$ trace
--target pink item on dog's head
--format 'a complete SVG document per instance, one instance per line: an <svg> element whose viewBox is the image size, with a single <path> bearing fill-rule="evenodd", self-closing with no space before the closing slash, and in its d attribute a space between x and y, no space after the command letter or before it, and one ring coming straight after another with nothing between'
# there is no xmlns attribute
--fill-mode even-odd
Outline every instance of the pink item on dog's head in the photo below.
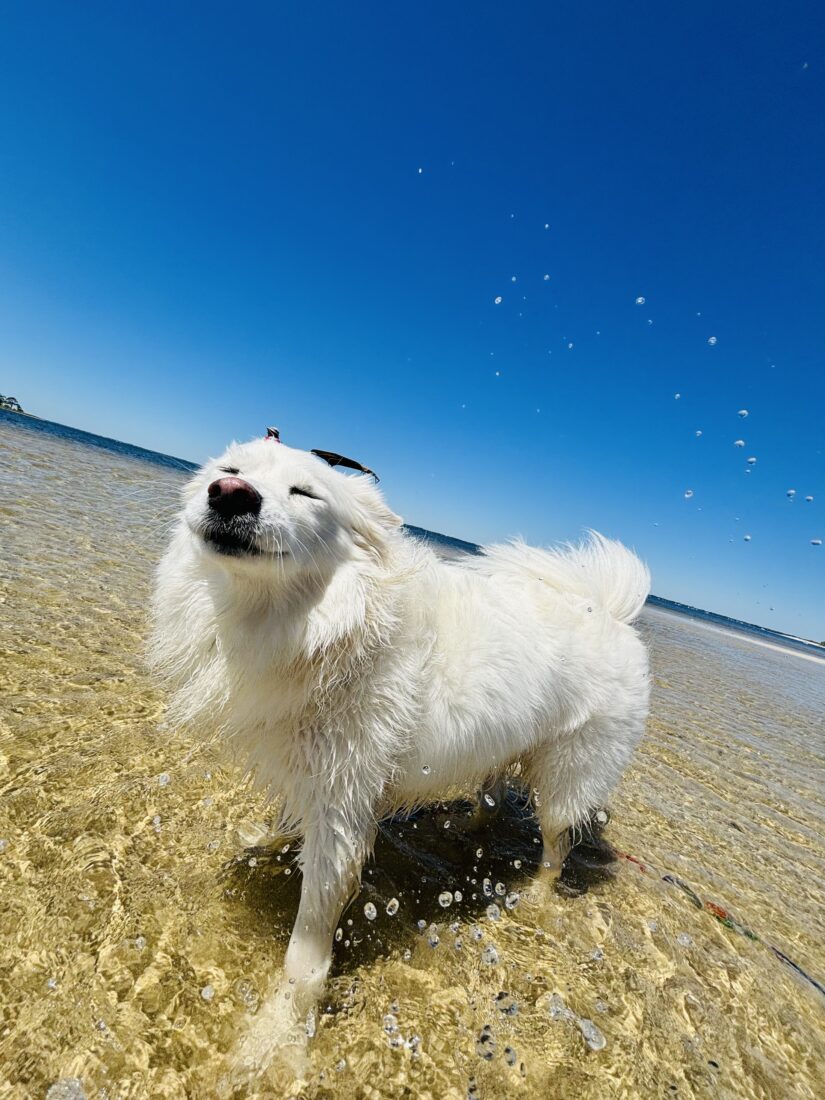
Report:
<svg viewBox="0 0 825 1100"><path fill-rule="evenodd" d="M274 427L267 427L267 431L264 439L269 439L275 442L281 443L280 436L280 432L278 428Z"/></svg>

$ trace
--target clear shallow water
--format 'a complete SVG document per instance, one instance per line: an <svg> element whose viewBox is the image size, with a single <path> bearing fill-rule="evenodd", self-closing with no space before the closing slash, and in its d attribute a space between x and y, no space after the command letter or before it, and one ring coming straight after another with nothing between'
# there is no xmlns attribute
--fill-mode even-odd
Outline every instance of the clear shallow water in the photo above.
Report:
<svg viewBox="0 0 825 1100"><path fill-rule="evenodd" d="M652 648L655 688L649 732L613 803L604 839L646 866L619 857L583 891L527 900L538 834L513 799L502 823L484 834L467 834L464 806L442 808L385 827L362 891L343 921L329 993L310 1048L309 1073L301 1085L278 1069L244 1096L365 1097L815 1097L825 1092L825 998L769 949L772 944L817 980L825 978L825 797L823 793L825 668L820 660L774 650L664 611L647 611L642 626ZM141 655L150 575L183 474L180 470L1 421L0 426L0 613L4 637L0 710L0 1023L0 1096L41 1098L56 1081L77 1077L88 1097L206 1097L220 1094L226 1052L281 962L300 887L289 856L246 849L240 837L267 813L240 775L221 766L193 737L172 734L163 724L163 700L144 672ZM679 879L701 899L724 907L738 923L727 927L663 874ZM511 911L501 895L484 896L484 877L523 897ZM607 1042L600 1050L588 1048L581 1021L591 1020ZM459 889L464 899L441 909L438 894ZM566 881L582 885L584 850ZM379 914L371 923L362 910L371 900ZM401 902L395 917L384 911L392 896ZM495 900L501 919L486 915Z"/></svg>

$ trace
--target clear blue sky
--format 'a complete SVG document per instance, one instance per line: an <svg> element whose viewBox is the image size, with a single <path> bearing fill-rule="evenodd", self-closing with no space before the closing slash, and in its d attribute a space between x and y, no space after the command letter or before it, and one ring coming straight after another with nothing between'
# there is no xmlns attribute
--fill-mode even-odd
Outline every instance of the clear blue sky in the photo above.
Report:
<svg viewBox="0 0 825 1100"><path fill-rule="evenodd" d="M0 43L0 389L42 416L196 460L277 423L290 444L342 450L378 470L391 503L411 522L480 542L519 533L536 542L568 538L590 525L633 544L652 564L656 593L790 631L825 639L825 549L809 542L825 536L825 35L820 3L543 4L3 4Z"/></svg>

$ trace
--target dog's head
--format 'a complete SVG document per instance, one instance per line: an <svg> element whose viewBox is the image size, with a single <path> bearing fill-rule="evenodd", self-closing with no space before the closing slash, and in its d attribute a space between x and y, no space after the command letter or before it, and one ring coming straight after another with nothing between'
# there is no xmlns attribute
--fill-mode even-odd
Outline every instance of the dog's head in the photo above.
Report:
<svg viewBox="0 0 825 1100"><path fill-rule="evenodd" d="M401 524L401 519L390 511L370 477L363 475L344 475L316 455L265 439L242 444L233 443L219 459L207 463L185 488L183 520L191 538L202 552L229 572L276 581L302 576L331 577L337 566L358 556L381 562L393 533Z"/></svg>

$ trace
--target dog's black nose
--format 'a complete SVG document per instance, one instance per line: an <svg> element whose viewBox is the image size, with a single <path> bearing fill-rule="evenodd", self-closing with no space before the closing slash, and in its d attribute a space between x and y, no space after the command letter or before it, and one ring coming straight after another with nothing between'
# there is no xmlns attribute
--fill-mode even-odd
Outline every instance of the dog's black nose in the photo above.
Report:
<svg viewBox="0 0 825 1100"><path fill-rule="evenodd" d="M212 482L207 489L209 507L220 515L223 519L250 514L257 515L260 510L262 499L260 495L253 487L243 480L237 477L228 476Z"/></svg>

